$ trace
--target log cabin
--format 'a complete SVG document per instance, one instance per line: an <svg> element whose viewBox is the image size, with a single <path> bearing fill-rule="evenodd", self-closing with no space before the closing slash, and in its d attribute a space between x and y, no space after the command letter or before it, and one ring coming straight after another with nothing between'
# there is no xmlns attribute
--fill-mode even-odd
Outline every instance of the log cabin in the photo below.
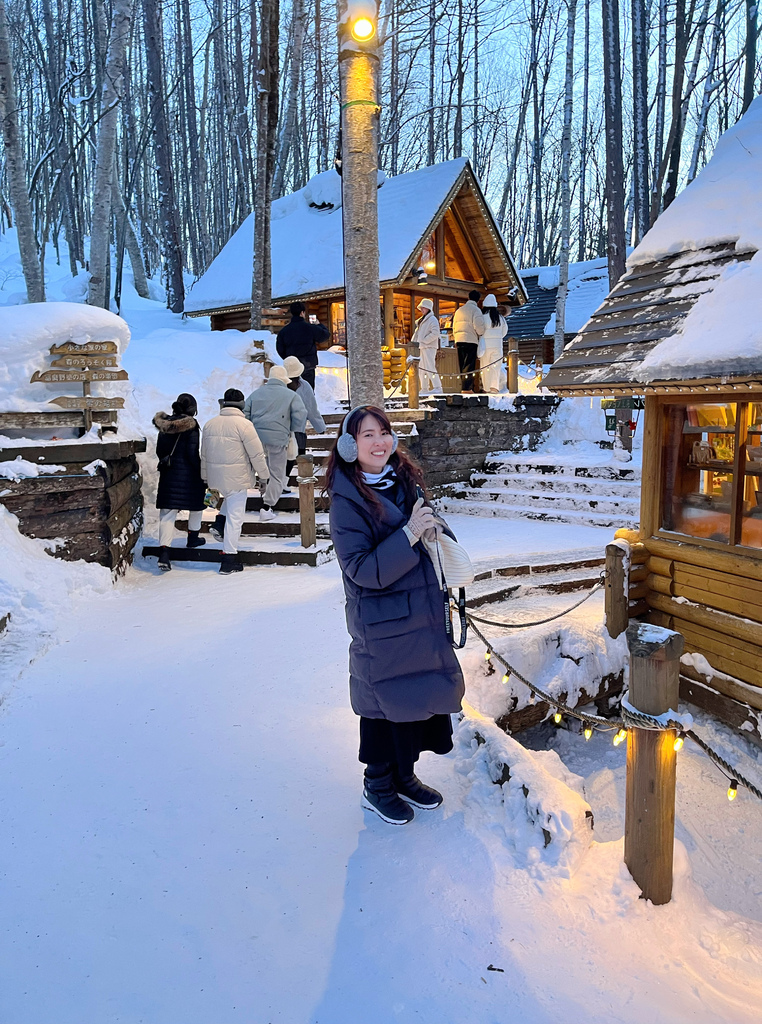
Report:
<svg viewBox="0 0 762 1024"><path fill-rule="evenodd" d="M630 609L653 623L680 631L686 642L681 667L681 695L759 740L762 720L762 251L762 104L758 98L741 121L723 136L709 164L664 213L628 259L626 272L552 368L543 384L561 396L644 396L645 403L641 505L637 566L633 566Z"/></svg>
<svg viewBox="0 0 762 1024"><path fill-rule="evenodd" d="M446 337L454 313L473 289L497 295L498 300L517 307L527 301L526 290L477 179L467 160L461 158L389 178L379 172L378 208L380 268L380 314L383 318L386 346L397 349L410 343L419 300L430 297ZM271 314L265 325L276 331L287 318L287 306L296 300L306 303L308 313L330 328L332 344L345 344L341 201L341 179L334 169L317 174L304 188L272 203L271 225L272 285ZM249 329L253 227L253 214L242 224L190 291L185 312L190 317L210 316L212 330Z"/></svg>

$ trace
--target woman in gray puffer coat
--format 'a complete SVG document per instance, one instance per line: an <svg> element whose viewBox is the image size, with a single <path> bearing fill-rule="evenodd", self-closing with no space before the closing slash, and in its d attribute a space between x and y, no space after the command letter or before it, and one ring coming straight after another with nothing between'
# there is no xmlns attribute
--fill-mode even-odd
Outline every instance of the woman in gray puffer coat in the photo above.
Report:
<svg viewBox="0 0 762 1024"><path fill-rule="evenodd" d="M444 627L443 596L431 561L420 539L426 530L436 528L432 510L416 501L423 474L406 453L396 450L396 439L387 416L377 407L361 407L348 413L328 463L326 488L331 497L330 524L331 534L343 575L348 629L352 638L349 660L351 704L360 719L360 761L366 764L362 805L393 824L405 824L415 816L411 806L430 810L440 806L443 796L416 778L413 766L424 749L443 754L452 750L451 714L460 710L464 689L462 672Z"/></svg>

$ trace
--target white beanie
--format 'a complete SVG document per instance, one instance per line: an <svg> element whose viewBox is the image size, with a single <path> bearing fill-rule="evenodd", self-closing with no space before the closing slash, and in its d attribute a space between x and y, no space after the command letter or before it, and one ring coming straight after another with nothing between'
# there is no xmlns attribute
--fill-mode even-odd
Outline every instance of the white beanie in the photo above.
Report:
<svg viewBox="0 0 762 1024"><path fill-rule="evenodd" d="M495 307L496 308L498 304L496 298L494 294L490 293L485 298L482 304L483 308Z"/></svg>
<svg viewBox="0 0 762 1024"><path fill-rule="evenodd" d="M419 308L424 308L430 311L433 311L433 300L429 298L423 298L418 305Z"/></svg>
<svg viewBox="0 0 762 1024"><path fill-rule="evenodd" d="M288 384L291 378L283 367L278 365L275 365L271 367L268 379L270 380L274 379L282 382Z"/></svg>

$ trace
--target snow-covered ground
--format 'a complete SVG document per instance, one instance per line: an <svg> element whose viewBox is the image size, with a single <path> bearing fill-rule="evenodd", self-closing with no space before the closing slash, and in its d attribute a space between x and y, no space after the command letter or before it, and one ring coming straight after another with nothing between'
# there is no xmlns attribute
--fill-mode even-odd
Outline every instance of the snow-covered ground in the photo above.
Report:
<svg viewBox="0 0 762 1024"><path fill-rule="evenodd" d="M0 935L0 1018L15 1023L103 1021L177 1023L389 1024L394 1020L445 1024L679 1021L743 1024L757 1020L762 988L762 886L759 878L760 806L744 793L728 805L724 781L704 757L687 747L680 757L675 899L661 909L642 902L622 863L623 752L602 735L590 741L562 728L549 741L579 778L556 783L561 804L569 783L582 788L597 820L592 846L584 839L576 872L556 867L518 815L505 812L499 787L490 784L466 732L450 757L423 756L420 774L446 794L442 811L419 814L409 828L392 828L361 809L356 720L348 706L343 598L336 563L314 570L260 568L226 579L207 566L185 567L159 577L152 562L139 561L116 590L80 594L75 610L59 619L48 647L5 688L0 728L0 812L4 825ZM477 558L500 551L526 559L592 548L608 531L463 519L455 527ZM530 747L549 745L537 730L525 738ZM480 659L476 643L464 663ZM472 704L481 686L469 686Z"/></svg>

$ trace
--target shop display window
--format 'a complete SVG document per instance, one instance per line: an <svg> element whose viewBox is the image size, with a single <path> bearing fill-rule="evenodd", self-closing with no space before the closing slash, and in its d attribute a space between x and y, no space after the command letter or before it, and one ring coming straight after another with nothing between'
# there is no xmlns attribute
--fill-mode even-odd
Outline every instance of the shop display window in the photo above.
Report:
<svg viewBox="0 0 762 1024"><path fill-rule="evenodd" d="M762 548L762 404L743 402L715 403L665 404L662 476L662 530L727 545Z"/></svg>

